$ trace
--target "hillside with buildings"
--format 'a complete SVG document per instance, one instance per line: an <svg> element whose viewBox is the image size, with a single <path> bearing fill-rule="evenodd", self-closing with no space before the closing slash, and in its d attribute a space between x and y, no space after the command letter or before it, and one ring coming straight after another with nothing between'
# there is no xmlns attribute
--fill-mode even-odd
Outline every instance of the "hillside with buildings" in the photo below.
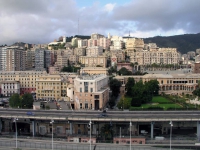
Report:
<svg viewBox="0 0 200 150"><path fill-rule="evenodd" d="M158 47L164 47L177 48L177 50L183 54L188 52L190 51L194 51L199 48L200 48L200 33L196 34L187 34L181 35L169 36L163 37L165 36L158 36L149 38L145 38L144 41L146 43L156 43Z"/></svg>

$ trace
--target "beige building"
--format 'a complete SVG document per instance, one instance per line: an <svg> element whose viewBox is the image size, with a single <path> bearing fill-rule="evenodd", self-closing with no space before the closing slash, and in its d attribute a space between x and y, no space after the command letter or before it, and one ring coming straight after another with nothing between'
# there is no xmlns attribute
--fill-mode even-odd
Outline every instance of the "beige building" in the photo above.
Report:
<svg viewBox="0 0 200 150"><path fill-rule="evenodd" d="M20 94L35 92L36 88L36 79L41 76L48 74L44 71L45 72L39 71L1 71L0 74L0 82L2 82L13 81L11 82L18 81L20 84Z"/></svg>
<svg viewBox="0 0 200 150"><path fill-rule="evenodd" d="M123 50L112 50L110 51L111 53L112 58L114 56L118 57L117 58L117 61L120 62L125 60L125 54Z"/></svg>
<svg viewBox="0 0 200 150"><path fill-rule="evenodd" d="M86 50L86 56L97 56L102 55L103 51L103 47L99 46L94 46L92 47L88 47Z"/></svg>
<svg viewBox="0 0 200 150"><path fill-rule="evenodd" d="M36 79L36 99L54 100L66 100L64 101L70 100L67 97L67 87L68 83L59 75L43 75L45 76L41 76Z"/></svg>
<svg viewBox="0 0 200 150"><path fill-rule="evenodd" d="M79 56L77 55L70 55L69 58L69 60L71 64L77 64L79 60Z"/></svg>
<svg viewBox="0 0 200 150"><path fill-rule="evenodd" d="M60 68L63 68L65 65L67 68L68 64L68 56L62 55L57 55L57 60L55 64L57 66Z"/></svg>
<svg viewBox="0 0 200 150"><path fill-rule="evenodd" d="M143 39L133 38L128 38L126 41L126 49L129 50L134 50L138 51L139 50L143 50L144 48L144 43Z"/></svg>
<svg viewBox="0 0 200 150"><path fill-rule="evenodd" d="M87 55L86 54L86 48L75 48L74 51L74 55L83 56Z"/></svg>
<svg viewBox="0 0 200 150"><path fill-rule="evenodd" d="M105 75L92 75L94 76L88 75L82 75L84 76L79 76L74 79L74 108L77 109L93 109L98 110L104 108L109 99L109 98L108 77Z"/></svg>
<svg viewBox="0 0 200 150"><path fill-rule="evenodd" d="M93 57L85 56L81 56L80 55L79 60L80 63L85 65L85 67L95 67L99 65L100 66L105 68L107 64L107 57L105 56L99 56Z"/></svg>
<svg viewBox="0 0 200 150"><path fill-rule="evenodd" d="M26 51L21 48L17 46L12 46L14 47L7 47L6 56L6 71L22 71L26 69Z"/></svg>
<svg viewBox="0 0 200 150"><path fill-rule="evenodd" d="M122 82L122 86L126 86L125 85L127 82L129 77L134 78L136 82L140 81L141 79L144 83L145 82L156 79L159 83L160 91L158 92L163 93L161 92L168 94L183 94L181 93L188 94L192 94L193 91L197 88L198 82L200 79L200 75L198 74L147 74L143 76L116 76L115 78Z"/></svg>
<svg viewBox="0 0 200 150"><path fill-rule="evenodd" d="M149 50L137 51L133 52L130 56L130 62L134 63L136 62L139 64L137 65L142 65L157 64L178 64L180 62L181 58L181 56L179 52L178 53L176 48L160 48L157 50L152 50L152 49L148 51Z"/></svg>
<svg viewBox="0 0 200 150"><path fill-rule="evenodd" d="M84 73L92 75L98 74L102 74L107 75L108 73L108 68L98 67L83 67L82 69L81 67L80 73L83 74Z"/></svg>

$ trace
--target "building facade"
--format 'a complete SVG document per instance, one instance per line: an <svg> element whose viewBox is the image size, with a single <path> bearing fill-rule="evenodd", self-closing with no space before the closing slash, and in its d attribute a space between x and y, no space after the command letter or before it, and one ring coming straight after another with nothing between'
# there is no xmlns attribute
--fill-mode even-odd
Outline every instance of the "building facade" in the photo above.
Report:
<svg viewBox="0 0 200 150"><path fill-rule="evenodd" d="M74 108L77 109L91 109L96 110L103 109L107 102L108 102L109 98L108 78L106 75L96 75L92 76L86 75L81 75L83 76L79 76L74 79Z"/></svg>
<svg viewBox="0 0 200 150"><path fill-rule="evenodd" d="M85 56L81 56L80 55L79 60L80 63L85 65L85 67L93 67L100 66L105 68L107 65L107 57L105 56L99 56L93 57Z"/></svg>

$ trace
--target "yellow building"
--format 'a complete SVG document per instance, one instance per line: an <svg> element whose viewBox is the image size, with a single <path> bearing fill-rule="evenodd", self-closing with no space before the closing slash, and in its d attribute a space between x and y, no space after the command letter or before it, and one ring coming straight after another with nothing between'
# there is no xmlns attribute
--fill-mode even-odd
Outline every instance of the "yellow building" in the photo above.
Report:
<svg viewBox="0 0 200 150"><path fill-rule="evenodd" d="M108 73L108 68L98 67L83 67L85 68L81 68L80 73L86 73L92 75L98 74L102 74L107 75Z"/></svg>
<svg viewBox="0 0 200 150"><path fill-rule="evenodd" d="M62 100L66 101L70 99L67 96L67 84L68 86L67 80L65 80L62 76L58 75L44 75L46 76L42 76L36 79L36 99L53 100Z"/></svg>
<svg viewBox="0 0 200 150"><path fill-rule="evenodd" d="M80 55L79 60L80 63L85 65L85 67L96 67L97 66L106 67L107 63L107 57L105 56L92 56L94 57L88 56L81 56Z"/></svg>
<svg viewBox="0 0 200 150"><path fill-rule="evenodd" d="M130 49L135 50L133 49L138 50L143 50L144 48L144 43L143 39L133 38L128 38L126 41L126 49Z"/></svg>
<svg viewBox="0 0 200 150"><path fill-rule="evenodd" d="M35 92L36 88L36 78L37 78L43 75L47 75L47 72L43 71L1 71L0 74L0 79L1 83L3 81L19 81L20 85L20 94Z"/></svg>

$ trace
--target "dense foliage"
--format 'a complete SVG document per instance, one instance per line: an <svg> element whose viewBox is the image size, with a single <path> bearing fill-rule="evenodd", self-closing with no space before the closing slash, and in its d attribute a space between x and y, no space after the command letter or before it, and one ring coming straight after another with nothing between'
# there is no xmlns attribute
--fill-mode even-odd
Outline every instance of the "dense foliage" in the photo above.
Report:
<svg viewBox="0 0 200 150"><path fill-rule="evenodd" d="M122 67L118 72L119 75L132 75L132 72L127 69L128 68Z"/></svg>
<svg viewBox="0 0 200 150"><path fill-rule="evenodd" d="M69 65L68 67L64 66L61 70L61 72L76 72L81 69L79 68L81 67L77 67Z"/></svg>
<svg viewBox="0 0 200 150"><path fill-rule="evenodd" d="M20 95L16 93L14 94L10 97L9 102L10 107L15 108L32 108L33 106L33 100L34 102L32 95L30 93L26 93L22 96L20 96Z"/></svg>
<svg viewBox="0 0 200 150"><path fill-rule="evenodd" d="M110 88L110 89L112 92L112 94L110 98L109 103L110 107L113 107L115 104L115 102L120 92L121 82L120 81L116 79L110 78L110 84L109 82Z"/></svg>
<svg viewBox="0 0 200 150"><path fill-rule="evenodd" d="M128 108L131 106L138 107L140 107L142 103L143 104L148 103L152 101L153 95L157 95L159 91L159 82L156 80L152 80L143 83L141 79L140 81L135 83L134 79L132 78L128 78L128 80L125 86L126 88L126 96L130 98L125 98L127 99L121 98L121 99L117 106L119 107L117 108L122 108L122 107L127 109ZM132 98L131 99L131 100L128 99Z"/></svg>

